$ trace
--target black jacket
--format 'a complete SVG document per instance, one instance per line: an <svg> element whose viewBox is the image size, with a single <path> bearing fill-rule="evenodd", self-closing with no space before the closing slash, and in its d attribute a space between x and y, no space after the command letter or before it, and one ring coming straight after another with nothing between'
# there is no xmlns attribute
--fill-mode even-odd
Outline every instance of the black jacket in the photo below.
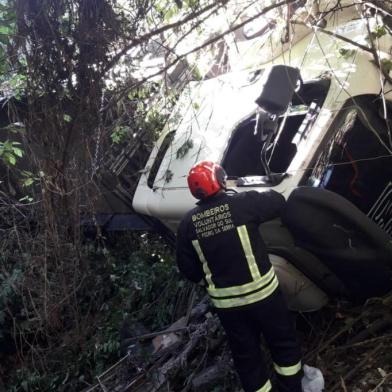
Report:
<svg viewBox="0 0 392 392"><path fill-rule="evenodd" d="M179 227L177 235L177 261L180 272L190 280L197 283L204 279L209 287L215 289L209 291L210 295L214 296L214 290L224 288L236 288L233 292L226 290L217 295L233 296L244 292L249 293L261 287L262 279L270 272L267 278L272 278L271 267L265 245L258 230L259 225L263 222L279 217L285 204L285 197L274 191L263 192L249 191L230 195L223 192L200 203L184 217ZM261 284L251 283L258 280Z"/></svg>

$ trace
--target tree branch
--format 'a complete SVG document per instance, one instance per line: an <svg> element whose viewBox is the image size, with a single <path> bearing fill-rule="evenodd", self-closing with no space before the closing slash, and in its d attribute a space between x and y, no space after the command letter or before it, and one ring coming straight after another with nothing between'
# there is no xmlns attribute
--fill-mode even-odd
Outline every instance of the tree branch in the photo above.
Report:
<svg viewBox="0 0 392 392"><path fill-rule="evenodd" d="M112 58L105 68L103 74L105 74L118 62L121 57L127 53L130 49L147 41L154 36L158 35L166 31L174 29L198 17L214 8L219 9L220 5L216 3L213 3L196 12L188 15L179 21L175 22L165 25L139 37L134 39ZM230 0L221 0L221 5L225 4Z"/></svg>
<svg viewBox="0 0 392 392"><path fill-rule="evenodd" d="M238 29L255 20L266 13L276 8L296 2L298 0L283 0L278 3L266 7L261 11L248 19L242 22L232 26L221 33L204 42L204 43L180 55L177 55L177 58L158 71L140 80L136 83L129 86L124 86L122 93L120 90L119 94L114 101L110 101L102 110L106 110L124 96L124 95L129 89L137 87L143 84L149 80L165 72L180 61L187 56L200 50L216 42L228 34Z"/></svg>
<svg viewBox="0 0 392 392"><path fill-rule="evenodd" d="M291 24L302 25L308 27L312 29L316 32L319 31L325 34L332 36L352 45L370 53L372 53L372 49L356 42L349 39L343 36L320 27L311 25L307 23L299 21L292 21Z"/></svg>

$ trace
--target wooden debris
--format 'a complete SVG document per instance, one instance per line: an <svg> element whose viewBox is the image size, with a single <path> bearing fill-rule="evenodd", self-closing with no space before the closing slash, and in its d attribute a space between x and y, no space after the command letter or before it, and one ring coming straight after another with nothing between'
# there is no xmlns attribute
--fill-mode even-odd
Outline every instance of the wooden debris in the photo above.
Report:
<svg viewBox="0 0 392 392"><path fill-rule="evenodd" d="M192 390L196 391L200 391L200 392L208 390L210 386L220 382L225 378L230 371L231 367L229 363L220 361L208 367L202 371L196 376L192 380L191 385L192 383Z"/></svg>
<svg viewBox="0 0 392 392"><path fill-rule="evenodd" d="M192 292L185 315L162 331L144 333L126 338L127 356L98 377L98 383L88 391L151 392L208 392L218 387L220 391L230 392L241 389L235 374L223 331L217 318L210 309L207 298L194 305L196 297ZM299 320L306 319L304 325L299 325L299 332L302 338L305 363L320 368L325 378L327 391L357 392L374 391L392 391L392 355L389 348L392 344L392 295L368 301L363 306L354 306L347 303L337 303L317 313L299 316ZM143 347L149 347L144 356L140 354Z"/></svg>

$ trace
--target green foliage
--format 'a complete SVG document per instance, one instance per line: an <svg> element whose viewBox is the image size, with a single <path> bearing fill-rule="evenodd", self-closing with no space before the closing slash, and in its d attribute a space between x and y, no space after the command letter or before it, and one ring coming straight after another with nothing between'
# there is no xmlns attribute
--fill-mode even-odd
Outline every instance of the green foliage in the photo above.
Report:
<svg viewBox="0 0 392 392"><path fill-rule="evenodd" d="M8 0L3 0L0 4L0 48L4 50L9 43L15 33L16 23L16 18L15 9L12 1ZM5 67L7 64L3 55L0 58L0 73L6 71ZM5 53L0 51L0 55Z"/></svg>
<svg viewBox="0 0 392 392"><path fill-rule="evenodd" d="M170 22L175 18L182 15L183 11L195 11L206 5L206 1L196 0L173 0L168 2L167 0L161 0L153 2L153 12L147 19L150 25L155 25L157 16L167 23Z"/></svg>
<svg viewBox="0 0 392 392"><path fill-rule="evenodd" d="M119 124L114 127L114 131L111 135L112 142L115 144L120 144L133 138L141 133L147 136L143 138L149 141L149 145L158 138L171 112L171 110L177 101L178 96L175 91L165 92L164 98L158 93L162 87L161 83L154 82L152 83L147 83L143 86L129 92L127 97L134 109L132 118L127 117L126 120L122 119Z"/></svg>
<svg viewBox="0 0 392 392"><path fill-rule="evenodd" d="M23 124L19 123L10 123L10 124L4 127L0 128L0 131L4 131L9 132L13 134L21 134L25 132L25 128L24 128Z"/></svg>
<svg viewBox="0 0 392 392"><path fill-rule="evenodd" d="M178 15L183 5L182 0L177 0L169 2L164 0L159 0L161 1L156 1L153 6L154 12L155 13L165 22L170 22L172 18L173 18ZM149 19L150 24L154 24L154 19L153 17L150 21Z"/></svg>
<svg viewBox="0 0 392 392"><path fill-rule="evenodd" d="M24 74L12 72L10 71L2 78L0 76L0 83L3 78L3 81L0 85L4 95L8 98L14 97L17 101L21 99L24 93L26 86L26 77ZM19 72L24 72L21 67Z"/></svg>
<svg viewBox="0 0 392 392"><path fill-rule="evenodd" d="M157 108L151 108L148 112L146 118L146 126L150 129L155 132L155 137L159 137L158 136L162 130L162 129L167 117L167 113L164 113Z"/></svg>
<svg viewBox="0 0 392 392"><path fill-rule="evenodd" d="M32 186L35 182L39 180L39 178L35 176L32 172L26 170L22 170L21 172L22 178L21 182L24 187L28 187Z"/></svg>
<svg viewBox="0 0 392 392"><path fill-rule="evenodd" d="M194 144L192 140L193 139L187 139L183 144L177 151L176 154L176 158L178 159L182 159L189 151L189 150L193 148Z"/></svg>
<svg viewBox="0 0 392 392"><path fill-rule="evenodd" d="M39 167L22 172L19 179L25 192L41 192L34 205L17 205L3 220L9 227L7 240L0 250L9 257L1 283L0 300L0 325L11 340L17 353L6 358L1 370L7 377L7 387L13 391L26 391L81 390L119 357L119 327L125 318L141 321L154 330L173 322L181 285L172 255L160 239L137 235L115 239L115 244L82 243L79 223L97 199L97 185L92 183L91 155L100 162L105 161L93 155L111 143L111 152L119 151L122 142L142 134L142 143L151 143L161 131L166 122L178 92L168 92L159 81L139 84L141 76L132 73L151 46L146 37L151 30L161 27L167 20L182 17L203 6L207 1L186 0L147 2L138 2L136 9L131 2L96 1L91 8L88 1L68 0L29 1L0 0L0 95L8 100L10 106L23 97L23 110L15 109L16 120L25 125L27 139L32 141L42 155L31 150L33 160ZM8 166L15 166L25 151L11 138L0 143L0 159ZM33 219L24 211L34 207L39 211ZM102 146L98 145L97 134L104 127ZM190 147L189 143L180 148L180 154L186 154ZM14 221L15 210L23 210L19 221ZM170 181L174 173L168 170L165 175L166 181ZM18 201L32 201L30 194ZM43 173L40 181L36 174L40 169ZM137 86L126 96L129 86ZM161 35L150 35L154 40Z"/></svg>
<svg viewBox="0 0 392 392"><path fill-rule="evenodd" d="M198 111L200 108L200 104L196 102L195 101L192 105L193 109L196 111Z"/></svg>
<svg viewBox="0 0 392 392"><path fill-rule="evenodd" d="M110 262L109 276L101 278L107 280L106 284L110 284L112 293L116 293L116 300L122 304L118 308L118 312L114 311L110 318L118 321L133 314L137 309L137 319L147 320L154 327L158 327L170 322L173 310L171 306L157 306L169 302L173 302L171 290L177 290L179 279L176 267L173 261L173 256L169 248L158 239L156 240L145 234L140 237L140 248L129 252L128 245L121 241L116 245L116 249L105 256ZM149 304L157 302L156 307L152 312Z"/></svg>
<svg viewBox="0 0 392 392"><path fill-rule="evenodd" d="M25 56L15 54L13 50L15 45L16 29L16 14L14 0L3 0L0 4L0 91L0 95L7 98L14 97L20 99L26 84ZM11 61L10 53L12 53L12 59Z"/></svg>
<svg viewBox="0 0 392 392"><path fill-rule="evenodd" d="M356 50L355 49L345 48L340 48L338 51L339 55L344 58L347 59L353 56L356 52Z"/></svg>
<svg viewBox="0 0 392 392"><path fill-rule="evenodd" d="M380 38L385 35L387 34L387 30L385 26L386 25L377 25L374 30L374 31L371 32L371 36L373 40Z"/></svg>
<svg viewBox="0 0 392 392"><path fill-rule="evenodd" d="M388 59L382 59L381 62L381 69L387 74L389 74L392 69L392 61Z"/></svg>
<svg viewBox="0 0 392 392"><path fill-rule="evenodd" d="M14 142L7 140L4 142L0 142L0 158L5 164L14 166L16 163L18 158L21 158L23 155L23 151L20 147L20 143L18 142Z"/></svg>
<svg viewBox="0 0 392 392"><path fill-rule="evenodd" d="M127 126L117 126L113 131L110 136L113 143L118 144L123 143L127 138L130 132L130 128Z"/></svg>
<svg viewBox="0 0 392 392"><path fill-rule="evenodd" d="M200 5L200 1L198 0L184 0L184 4L190 8L196 8Z"/></svg>
<svg viewBox="0 0 392 392"><path fill-rule="evenodd" d="M122 323L126 318L140 321L154 330L159 329L171 322L173 317L177 294L181 282L176 268L173 262L173 256L170 250L161 239L145 234L137 237L140 244L136 250L129 247L135 244L135 236L125 235L119 238L113 249L101 249L101 253L92 253L98 266L95 274L97 291L104 289L104 293L96 297L101 298L99 330L91 340L89 349L79 355L79 368L83 369L88 362L94 371L93 376L100 374L107 366L119 357L119 330Z"/></svg>
<svg viewBox="0 0 392 392"><path fill-rule="evenodd" d="M95 378L120 358L120 341L119 332L124 320L137 320L153 330L161 329L174 321L179 292L183 283L180 279L171 250L160 237L149 234L129 234L109 236L106 245L97 247L96 243L87 242L83 249L89 262L86 272L87 279L84 290L78 293L78 306L84 321L79 332L71 329L63 335L59 341L54 341L51 350L45 349L45 370L30 366L27 361L11 369L10 374L11 379L8 384L10 391L18 391L41 392L59 390L82 390L89 383L94 383ZM6 279L0 274L0 310L6 302L10 307L19 298L13 289L27 279L20 269L16 269ZM20 311L14 313L18 330L23 331L25 339L29 339L30 334L34 334L34 326L28 323Z"/></svg>

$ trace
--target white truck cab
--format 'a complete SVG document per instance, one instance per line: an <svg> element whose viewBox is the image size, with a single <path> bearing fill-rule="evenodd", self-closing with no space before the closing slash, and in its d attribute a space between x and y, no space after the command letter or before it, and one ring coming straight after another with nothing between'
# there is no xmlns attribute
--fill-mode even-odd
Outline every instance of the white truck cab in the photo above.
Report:
<svg viewBox="0 0 392 392"><path fill-rule="evenodd" d="M371 53L348 43L349 41L368 46L368 28L373 29L380 22L376 18L364 19L353 8L335 13L327 20L326 29L330 34L315 28L300 28L290 43L283 45L284 51L276 55L280 46L266 40L254 57L267 59L249 69L228 73L212 79L189 83L183 92L170 118L154 148L139 181L133 200L133 207L137 212L157 218L174 233L183 215L194 206L196 201L189 192L186 179L190 168L196 163L203 160L215 161L224 167L229 177L228 186L238 192L253 190L261 192L272 189L284 195L287 200L295 189L304 186L326 189L342 196L375 221L388 236L392 234L391 200L392 188L392 173L390 161L392 146L388 120L383 119L387 116L392 87L375 64ZM324 305L331 294L281 254L271 253L271 259L292 308L304 311L317 309ZM280 95L278 90L286 87L292 90L291 99L283 113L273 114L275 125L274 132L259 131L260 112L267 113L255 101L261 96ZM379 59L388 59L392 40L389 33L377 38ZM287 75L294 70L300 70L294 86L289 86L294 79ZM255 53L254 48L248 45L247 52ZM380 165L369 165L376 162Z"/></svg>

